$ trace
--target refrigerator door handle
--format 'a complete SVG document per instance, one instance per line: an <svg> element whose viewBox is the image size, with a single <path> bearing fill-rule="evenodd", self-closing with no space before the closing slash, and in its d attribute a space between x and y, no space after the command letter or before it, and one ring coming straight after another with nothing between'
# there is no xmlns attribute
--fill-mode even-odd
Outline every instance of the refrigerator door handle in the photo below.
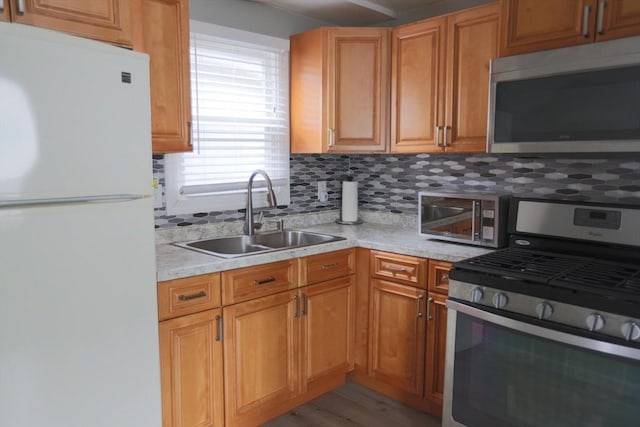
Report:
<svg viewBox="0 0 640 427"><path fill-rule="evenodd" d="M27 207L43 205L57 205L70 204L89 203L112 202L120 202L131 201L151 197L150 195L142 194L112 194L110 195L84 196L78 197L49 198L37 199L28 199L16 200L0 201L0 208L4 208Z"/></svg>

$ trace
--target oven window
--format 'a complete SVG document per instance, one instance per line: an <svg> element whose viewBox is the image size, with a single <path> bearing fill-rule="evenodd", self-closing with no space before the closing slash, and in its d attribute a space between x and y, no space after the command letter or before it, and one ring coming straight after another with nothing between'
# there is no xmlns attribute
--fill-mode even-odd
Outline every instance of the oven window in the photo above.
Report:
<svg viewBox="0 0 640 427"><path fill-rule="evenodd" d="M497 83L494 130L495 143L507 142L584 141L640 139L640 66L627 67L562 75L550 77L501 82Z"/></svg>
<svg viewBox="0 0 640 427"><path fill-rule="evenodd" d="M594 352L536 337L457 313L454 370L453 401L453 419L468 427L618 427L640 425L639 399L640 391L640 362Z"/></svg>

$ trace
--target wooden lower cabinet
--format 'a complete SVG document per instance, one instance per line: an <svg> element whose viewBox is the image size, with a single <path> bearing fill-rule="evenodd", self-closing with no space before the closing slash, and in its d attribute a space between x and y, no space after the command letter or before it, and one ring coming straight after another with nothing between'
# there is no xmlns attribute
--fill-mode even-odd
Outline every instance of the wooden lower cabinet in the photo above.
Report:
<svg viewBox="0 0 640 427"><path fill-rule="evenodd" d="M421 397L423 393L425 339L425 322L424 313L426 297L425 290L384 280L373 279L371 283L370 337L369 348L369 375L373 378L381 381L411 395Z"/></svg>
<svg viewBox="0 0 640 427"><path fill-rule="evenodd" d="M302 388L304 392L324 387L323 381L337 376L342 377L354 367L354 355L355 289L355 275L350 275L345 277L306 287L301 290L302 306L302 312L301 317L303 325L301 340L302 344Z"/></svg>
<svg viewBox="0 0 640 427"><path fill-rule="evenodd" d="M447 311L446 302L447 296L435 293L429 293L427 304L427 333L426 352L425 375L425 386L424 395L426 400L432 404L432 413L441 413L442 409L444 388L445 356L447 328Z"/></svg>
<svg viewBox="0 0 640 427"><path fill-rule="evenodd" d="M163 427L222 427L224 422L223 411L223 368L221 332L219 328L221 309L213 309L160 322L159 329L162 390Z"/></svg>
<svg viewBox="0 0 640 427"><path fill-rule="evenodd" d="M288 291L223 308L224 326L225 414L226 426L255 426L280 413L282 405L299 395L298 372L299 348L298 335L300 326L297 320L299 301L297 291Z"/></svg>
<svg viewBox="0 0 640 427"><path fill-rule="evenodd" d="M224 308L225 338L224 350L225 370L225 407L226 423L227 427L256 426L300 404L334 388L343 382L346 374L353 366L353 338L355 277L351 275L292 291L280 293L230 306Z"/></svg>

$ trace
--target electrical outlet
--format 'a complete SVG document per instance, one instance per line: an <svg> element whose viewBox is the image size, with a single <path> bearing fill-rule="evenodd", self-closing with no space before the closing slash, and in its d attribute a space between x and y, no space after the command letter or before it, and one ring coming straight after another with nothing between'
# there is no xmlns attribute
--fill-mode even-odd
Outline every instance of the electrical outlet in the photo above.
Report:
<svg viewBox="0 0 640 427"><path fill-rule="evenodd" d="M317 197L320 202L324 203L328 201L327 182L325 181L318 181L317 183L318 189L317 193Z"/></svg>

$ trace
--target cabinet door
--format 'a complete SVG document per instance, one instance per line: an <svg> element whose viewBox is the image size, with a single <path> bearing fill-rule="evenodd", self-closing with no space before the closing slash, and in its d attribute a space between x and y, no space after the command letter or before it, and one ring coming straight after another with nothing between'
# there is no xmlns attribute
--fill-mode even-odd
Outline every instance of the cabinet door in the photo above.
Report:
<svg viewBox="0 0 640 427"><path fill-rule="evenodd" d="M425 326L425 319L423 312L425 305L425 290L381 280L371 280L370 352L369 371L370 376L422 399L424 382Z"/></svg>
<svg viewBox="0 0 640 427"><path fill-rule="evenodd" d="M486 145L490 59L497 57L499 38L499 8L497 4L490 5L451 15L447 21L447 38L446 111L442 140L447 152L486 152Z"/></svg>
<svg viewBox="0 0 640 427"><path fill-rule="evenodd" d="M189 42L189 13L187 0L137 0L134 17L136 24L134 36L134 49L150 54L151 110L153 153L161 153L191 151L191 118L190 85Z"/></svg>
<svg viewBox="0 0 640 427"><path fill-rule="evenodd" d="M392 35L391 148L392 152L437 152L442 151L438 144L442 136L437 127L443 120L442 115L444 98L443 86L445 69L445 18L439 18L394 28Z"/></svg>
<svg viewBox="0 0 640 427"><path fill-rule="evenodd" d="M505 56L536 51L588 43L592 42L594 38L596 15L596 0L505 0L501 1L502 9L502 31L500 51L500 56Z"/></svg>
<svg viewBox="0 0 640 427"><path fill-rule="evenodd" d="M223 414L223 370L221 332L218 328L221 310L216 309L161 322L159 326L162 397L163 427L222 427L224 419Z"/></svg>
<svg viewBox="0 0 640 427"><path fill-rule="evenodd" d="M333 374L344 374L353 368L353 357L355 309L355 275L345 277L306 287L301 290L303 328L302 333L302 345L303 391L312 386L314 381L323 379Z"/></svg>
<svg viewBox="0 0 640 427"><path fill-rule="evenodd" d="M297 290L264 297L223 308L224 319L225 401L226 426L255 426L265 421L272 412L298 394L298 340L297 297Z"/></svg>
<svg viewBox="0 0 640 427"><path fill-rule="evenodd" d="M428 267L428 288L429 292L437 292L446 295L448 294L449 280L449 272L452 266L450 262L434 260L429 260Z"/></svg>
<svg viewBox="0 0 640 427"><path fill-rule="evenodd" d="M640 34L640 1L636 0L598 0L598 9L596 33L596 41L602 41L623 37L632 36Z"/></svg>
<svg viewBox="0 0 640 427"><path fill-rule="evenodd" d="M440 413L442 409L444 386L445 352L447 328L447 315L446 300L447 296L434 293L429 293L429 298L427 302L427 333L426 356L425 383L425 398L438 407Z"/></svg>
<svg viewBox="0 0 640 427"><path fill-rule="evenodd" d="M371 28L333 28L327 30L328 41L326 67L327 78L326 93L328 122L327 127L327 152L382 152L387 149L388 131L389 37L389 29Z"/></svg>
<svg viewBox="0 0 640 427"><path fill-rule="evenodd" d="M13 21L20 23L38 26L125 46L131 46L132 40L131 0L8 0L4 0L6 10L8 1L13 1Z"/></svg>
<svg viewBox="0 0 640 427"><path fill-rule="evenodd" d="M8 21L10 20L10 16L8 0L0 0L0 21Z"/></svg>

